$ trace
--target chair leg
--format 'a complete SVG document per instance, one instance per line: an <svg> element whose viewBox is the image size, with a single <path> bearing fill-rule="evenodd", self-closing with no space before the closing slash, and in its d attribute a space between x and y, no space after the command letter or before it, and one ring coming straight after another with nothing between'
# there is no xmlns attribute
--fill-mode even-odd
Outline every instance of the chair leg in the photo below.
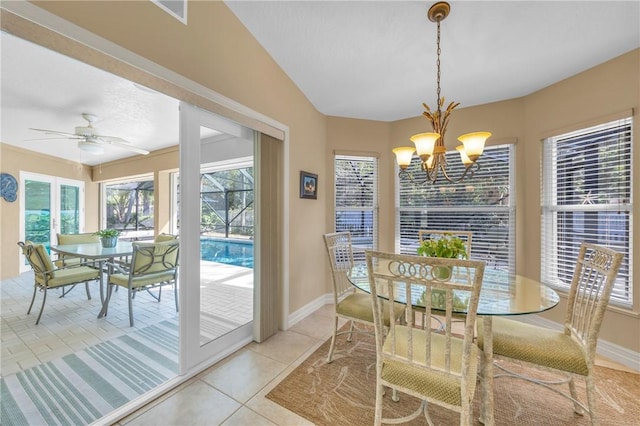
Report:
<svg viewBox="0 0 640 426"><path fill-rule="evenodd" d="M27 312L27 315L30 314L32 308L35 300L36 294L38 287L37 285L34 285L34 289L33 294L30 305Z"/></svg>
<svg viewBox="0 0 640 426"><path fill-rule="evenodd" d="M134 291L133 293L131 288L129 288L128 291L128 304L130 323L130 327L133 327L134 325L133 313L132 308L132 301L134 294L135 296L135 292Z"/></svg>
<svg viewBox="0 0 640 426"><path fill-rule="evenodd" d="M573 399L574 408L574 412L579 415L583 415L584 411L581 406L577 403L578 397L575 384L573 377L570 377L568 385L569 383L570 394Z"/></svg>
<svg viewBox="0 0 640 426"><path fill-rule="evenodd" d="M334 321L333 333L331 343L327 360L327 364L332 362L332 357L335 345L337 331L338 325L338 318L339 317L335 316Z"/></svg>
<svg viewBox="0 0 640 426"><path fill-rule="evenodd" d="M162 283L158 288L158 296L157 301L160 302L161 300L161 295L162 287Z"/></svg>
<svg viewBox="0 0 640 426"><path fill-rule="evenodd" d="M88 299L89 300L91 300L91 296L89 286L89 282L87 282L89 281L85 282L85 286L86 292Z"/></svg>
<svg viewBox="0 0 640 426"><path fill-rule="evenodd" d="M355 323L352 319L351 323L350 330L348 335L347 342L352 342L352 339L353 331L355 327Z"/></svg>
<svg viewBox="0 0 640 426"><path fill-rule="evenodd" d="M61 298L62 298L72 290L75 288L75 284L73 285L72 285L67 289L64 287L61 288L62 294L58 297Z"/></svg>
<svg viewBox="0 0 640 426"><path fill-rule="evenodd" d="M376 396L374 414L374 426L380 426L382 423L382 405L383 401L382 398L384 391L383 387L380 383L376 383Z"/></svg>
<svg viewBox="0 0 640 426"><path fill-rule="evenodd" d="M177 283L174 283L174 297L176 308L176 312L179 312L178 296L178 292Z"/></svg>
<svg viewBox="0 0 640 426"><path fill-rule="evenodd" d="M594 379L592 373L589 373L586 378L586 385L588 404L591 421L591 425L598 425L599 421L597 416L596 405L596 393Z"/></svg>
<svg viewBox="0 0 640 426"><path fill-rule="evenodd" d="M45 286L44 290L44 294L42 303L40 311L36 321L36 325L38 325L43 312L46 300L47 294L47 289Z"/></svg>

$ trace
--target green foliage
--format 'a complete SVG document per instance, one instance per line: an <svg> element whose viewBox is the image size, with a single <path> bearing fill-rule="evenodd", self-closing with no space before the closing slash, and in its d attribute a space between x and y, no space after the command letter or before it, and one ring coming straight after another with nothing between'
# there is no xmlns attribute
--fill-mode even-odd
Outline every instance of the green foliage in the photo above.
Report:
<svg viewBox="0 0 640 426"><path fill-rule="evenodd" d="M450 234L444 234L441 238L427 239L423 241L417 250L417 254L422 256L448 258L461 258L466 259L467 257L465 242L461 239Z"/></svg>
<svg viewBox="0 0 640 426"><path fill-rule="evenodd" d="M96 232L93 234L98 236L101 238L110 238L117 237L120 233L118 230L114 229L104 229Z"/></svg>

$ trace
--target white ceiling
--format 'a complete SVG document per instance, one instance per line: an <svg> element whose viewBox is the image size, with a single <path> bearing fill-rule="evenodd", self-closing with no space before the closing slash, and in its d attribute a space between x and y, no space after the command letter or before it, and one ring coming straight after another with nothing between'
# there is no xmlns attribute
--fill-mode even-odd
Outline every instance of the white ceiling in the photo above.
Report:
<svg viewBox="0 0 640 426"><path fill-rule="evenodd" d="M328 115L388 121L420 116L423 102L433 105L436 97L435 39L436 25L425 18L430 2L371 1L226 1L230 8L320 112ZM442 24L442 95L464 107L523 96L613 58L640 46L640 1L592 1L549 2L545 1L453 1L450 15ZM76 142L71 140L27 141L43 135L28 128L41 128L73 133L74 127L86 125L80 114L91 113L100 117L95 126L105 135L122 137L137 146L151 151L176 144L178 140L178 102L161 94L141 89L130 82L2 32L0 41L1 65L1 117L0 138L3 142L92 165L136 154L114 147L107 148L103 156L94 156L76 149Z"/></svg>

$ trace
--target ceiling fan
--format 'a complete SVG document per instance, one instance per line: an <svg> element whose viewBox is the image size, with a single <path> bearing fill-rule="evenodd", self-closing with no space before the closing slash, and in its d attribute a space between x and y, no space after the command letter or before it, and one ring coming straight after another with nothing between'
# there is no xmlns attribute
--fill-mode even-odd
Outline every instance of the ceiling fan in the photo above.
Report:
<svg viewBox="0 0 640 426"><path fill-rule="evenodd" d="M131 143L120 137L101 135L98 129L91 125L97 121L98 116L83 112L82 117L88 122L88 126L76 126L74 133L70 133L44 129L30 128L32 130L43 132L48 135L52 135L59 136L54 138L40 139L41 140L67 139L78 141L78 148L86 152L96 155L100 155L104 153L104 147L108 145L129 150L144 155L149 154L149 151L133 146Z"/></svg>

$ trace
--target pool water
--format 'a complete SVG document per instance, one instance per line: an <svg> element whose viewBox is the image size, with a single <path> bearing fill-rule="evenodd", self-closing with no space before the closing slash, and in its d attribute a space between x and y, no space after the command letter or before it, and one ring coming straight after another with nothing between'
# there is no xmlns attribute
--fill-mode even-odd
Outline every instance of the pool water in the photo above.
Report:
<svg viewBox="0 0 640 426"><path fill-rule="evenodd" d="M201 239L201 259L209 261L250 268L254 267L253 248L253 241L227 240L207 238Z"/></svg>

